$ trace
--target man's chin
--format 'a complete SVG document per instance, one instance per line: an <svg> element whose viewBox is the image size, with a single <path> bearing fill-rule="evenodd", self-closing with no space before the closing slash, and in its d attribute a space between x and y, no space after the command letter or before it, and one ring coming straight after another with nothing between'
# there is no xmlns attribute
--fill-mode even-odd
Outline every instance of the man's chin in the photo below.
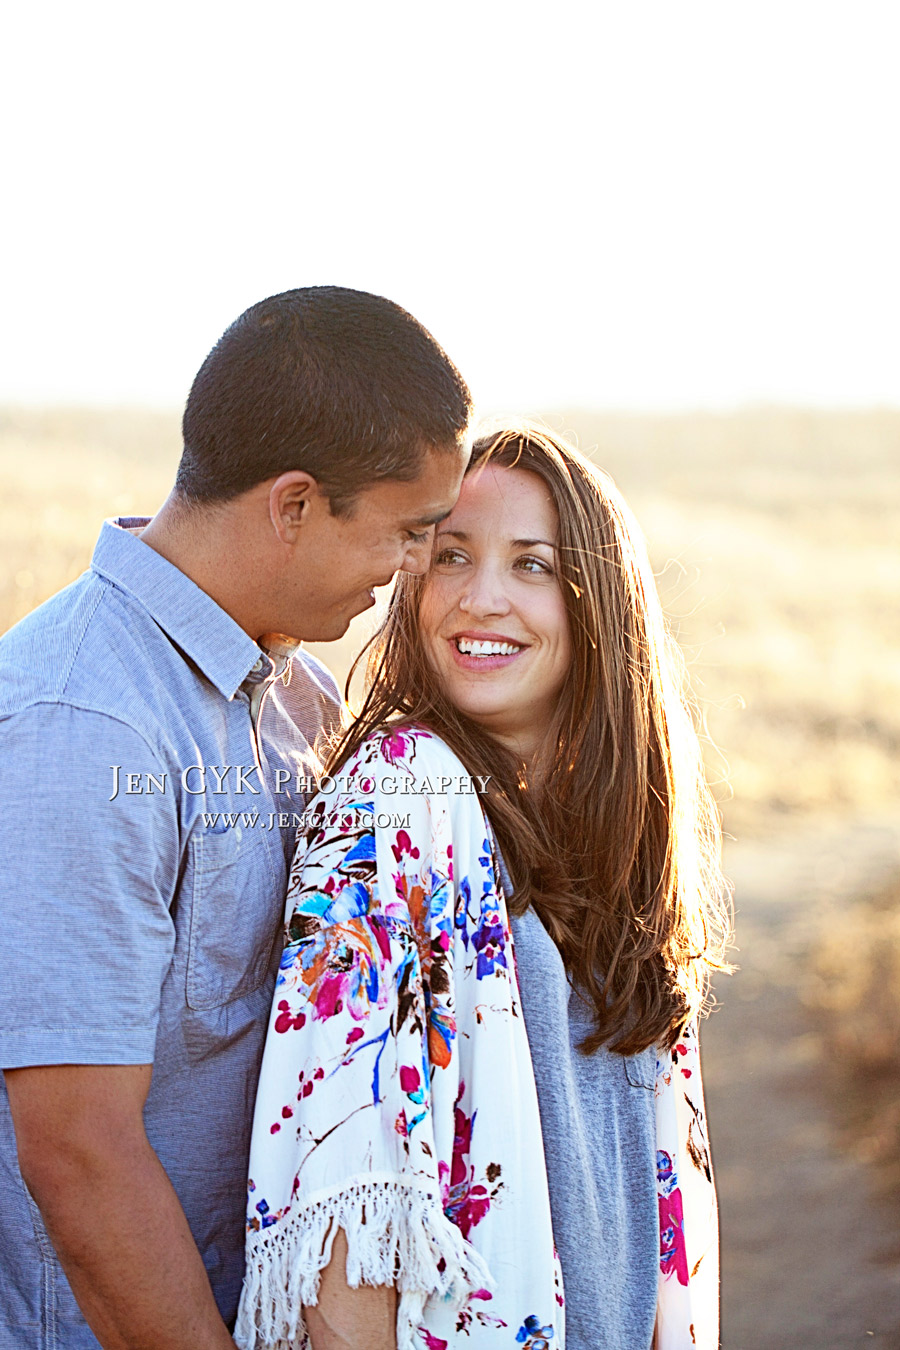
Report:
<svg viewBox="0 0 900 1350"><path fill-rule="evenodd" d="M327 643L337 641L344 637L348 631L353 619L359 614L363 613L368 606L357 608L350 614L345 613L323 621L314 628L308 628L304 637L304 642Z"/></svg>
<svg viewBox="0 0 900 1350"><path fill-rule="evenodd" d="M352 606L321 615L312 623L308 615L302 624L296 625L303 630L302 638L297 640L307 643L324 643L336 641L345 636L353 619L372 607L377 602L372 591L364 593L364 598L355 599Z"/></svg>
<svg viewBox="0 0 900 1350"><path fill-rule="evenodd" d="M348 616L344 616L344 626L340 635L346 632L352 619L357 617L371 608L376 604L376 598L373 589L363 593L363 596L360 601L355 602L353 612Z"/></svg>

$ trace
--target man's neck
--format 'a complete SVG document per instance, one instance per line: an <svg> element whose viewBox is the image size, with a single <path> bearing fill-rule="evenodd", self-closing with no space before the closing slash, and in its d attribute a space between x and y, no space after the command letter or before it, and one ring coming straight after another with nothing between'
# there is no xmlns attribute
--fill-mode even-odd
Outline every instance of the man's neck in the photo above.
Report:
<svg viewBox="0 0 900 1350"><path fill-rule="evenodd" d="M259 637L259 626L253 619L254 604L246 581L252 570L248 565L245 543L227 504L188 508L173 492L140 534L141 540L177 568L209 596L255 640Z"/></svg>

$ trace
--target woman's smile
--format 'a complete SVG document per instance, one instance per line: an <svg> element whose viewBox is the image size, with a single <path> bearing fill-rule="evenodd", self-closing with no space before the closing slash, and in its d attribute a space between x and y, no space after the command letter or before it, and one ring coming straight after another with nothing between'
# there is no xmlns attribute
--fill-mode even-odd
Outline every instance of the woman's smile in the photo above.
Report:
<svg viewBox="0 0 900 1350"><path fill-rule="evenodd" d="M505 668L529 649L530 644L522 642L499 633L468 630L453 635L449 640L451 652L459 668L482 673Z"/></svg>

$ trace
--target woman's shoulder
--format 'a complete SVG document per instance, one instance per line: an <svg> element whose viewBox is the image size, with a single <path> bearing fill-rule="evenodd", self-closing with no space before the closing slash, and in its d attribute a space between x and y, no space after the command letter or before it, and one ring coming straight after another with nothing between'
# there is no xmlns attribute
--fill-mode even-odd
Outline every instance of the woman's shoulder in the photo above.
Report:
<svg viewBox="0 0 900 1350"><path fill-rule="evenodd" d="M384 791L401 790L391 784L385 788L385 779L401 783L404 791L424 795L467 792L472 788L473 781L462 761L440 736L423 725L403 723L380 728L365 739L347 762L342 772L347 778L362 784L368 778L374 778L375 784Z"/></svg>

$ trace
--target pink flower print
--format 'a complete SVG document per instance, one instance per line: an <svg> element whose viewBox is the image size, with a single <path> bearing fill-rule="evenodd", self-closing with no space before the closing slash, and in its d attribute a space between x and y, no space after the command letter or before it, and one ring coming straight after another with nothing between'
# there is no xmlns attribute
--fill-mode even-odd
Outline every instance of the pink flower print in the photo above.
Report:
<svg viewBox="0 0 900 1350"><path fill-rule="evenodd" d="M682 1043L678 1043L675 1048L672 1055L673 1065L677 1065L679 1057L687 1056L688 1051L687 1046ZM685 1078L691 1078L692 1070L679 1065L680 1071Z"/></svg>
<svg viewBox="0 0 900 1350"><path fill-rule="evenodd" d="M477 1226L490 1210L491 1200L486 1188L481 1184L471 1185L463 1201L450 1216L459 1228L464 1239L468 1239L472 1229Z"/></svg>
<svg viewBox="0 0 900 1350"><path fill-rule="evenodd" d="M407 737L399 731L394 732L382 738L381 749L383 758L390 764L395 765L398 759L402 759L407 755L409 742Z"/></svg>
<svg viewBox="0 0 900 1350"><path fill-rule="evenodd" d="M439 1163L439 1178L441 1183L443 1207L446 1214L458 1227L466 1240L471 1231L489 1212L493 1197L484 1184L474 1182L474 1168L469 1162L468 1155L470 1150L475 1114L468 1118L457 1103L455 1111L455 1133L448 1185L446 1163ZM492 1162L487 1169L487 1178L492 1184L500 1176L500 1167ZM464 1090L464 1084L460 1085L460 1098Z"/></svg>
<svg viewBox="0 0 900 1350"><path fill-rule="evenodd" d="M448 1350L448 1341L440 1339L432 1335L424 1326L420 1326L418 1330L424 1337L427 1350Z"/></svg>
<svg viewBox="0 0 900 1350"><path fill-rule="evenodd" d="M316 1001L315 1009L316 1017L323 1020L331 1017L341 1010L342 1006L341 996L343 979L339 976L329 976L322 980Z"/></svg>
<svg viewBox="0 0 900 1350"><path fill-rule="evenodd" d="M407 1133L411 1132L424 1117L425 1112L426 1092L420 1072L413 1066L401 1066L399 1075L401 1088L407 1095L409 1102L418 1108L423 1108L417 1112L409 1123Z"/></svg>
<svg viewBox="0 0 900 1350"><path fill-rule="evenodd" d="M281 1000L278 1005L279 1013L274 1024L274 1028L277 1033L284 1033L290 1030L299 1030L305 1025L306 1017L304 1013L292 1014L288 1000Z"/></svg>
<svg viewBox="0 0 900 1350"><path fill-rule="evenodd" d="M419 1088L421 1080L420 1074L416 1068L412 1066L402 1066L400 1069L400 1084L403 1091L408 1094L412 1094Z"/></svg>
<svg viewBox="0 0 900 1350"><path fill-rule="evenodd" d="M391 845L392 852L397 863L400 863L404 854L408 854L413 859L418 859L420 855L420 850L413 847L410 835L404 828L397 831L395 844Z"/></svg>
<svg viewBox="0 0 900 1350"><path fill-rule="evenodd" d="M472 1133L476 1112L468 1118L457 1104L455 1111L455 1129L452 1161L451 1184L457 1184L463 1180L467 1174L468 1156L471 1146Z"/></svg>
<svg viewBox="0 0 900 1350"><path fill-rule="evenodd" d="M689 1275L684 1230L683 1201L670 1155L661 1149L657 1154L658 1195L660 1239L660 1268L663 1275L668 1279L674 1272L679 1283L685 1286L689 1283Z"/></svg>
<svg viewBox="0 0 900 1350"><path fill-rule="evenodd" d="M385 963L389 962L391 958L390 936L386 926L379 922L372 925L378 948Z"/></svg>
<svg viewBox="0 0 900 1350"><path fill-rule="evenodd" d="M676 1188L669 1197L659 1197L660 1248L660 1269L664 1276L669 1277L674 1272L679 1283L686 1286L689 1281L689 1277L683 1223L683 1211L681 1191Z"/></svg>

